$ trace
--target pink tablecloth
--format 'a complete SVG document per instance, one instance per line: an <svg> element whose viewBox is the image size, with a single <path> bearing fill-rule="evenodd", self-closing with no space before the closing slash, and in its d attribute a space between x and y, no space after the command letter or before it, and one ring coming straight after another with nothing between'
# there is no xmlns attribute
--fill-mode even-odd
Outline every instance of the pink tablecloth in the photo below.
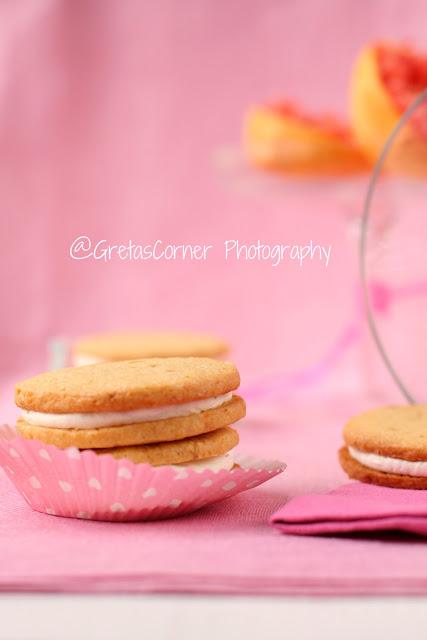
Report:
<svg viewBox="0 0 427 640"><path fill-rule="evenodd" d="M348 414L368 406L370 402L367 398L342 396L327 400L306 395L284 406L269 409L269 420L248 420L241 428L242 450L283 457L288 463L288 471L268 484L188 517L155 523L114 524L62 519L33 512L2 474L0 481L0 590L9 590L108 592L172 592L276 594L427 594L427 541L412 537L302 537L282 535L268 525L268 517L289 497L303 493L326 491L346 481L336 459L342 424Z"/></svg>

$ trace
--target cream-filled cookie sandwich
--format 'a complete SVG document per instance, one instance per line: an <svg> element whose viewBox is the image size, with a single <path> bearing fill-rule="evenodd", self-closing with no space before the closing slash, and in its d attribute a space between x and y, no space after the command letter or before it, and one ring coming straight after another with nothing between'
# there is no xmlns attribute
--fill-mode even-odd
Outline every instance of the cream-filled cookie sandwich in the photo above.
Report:
<svg viewBox="0 0 427 640"><path fill-rule="evenodd" d="M427 405L407 405L382 407L371 410L352 418L344 428L345 447L340 450L339 455L341 465L350 478L369 483L399 488L427 489Z"/></svg>
<svg viewBox="0 0 427 640"><path fill-rule="evenodd" d="M24 438L37 440L63 448L91 449L100 454L108 453L117 458L124 458L157 466L186 464L198 468L227 469L232 464L227 454L238 442L238 433L228 426L245 416L245 402L234 393L240 382L238 371L232 363L206 358L171 358L156 358L102 363L47 372L16 384L15 400L22 413L17 425L17 431Z"/></svg>
<svg viewBox="0 0 427 640"><path fill-rule="evenodd" d="M211 335L183 332L145 332L108 333L95 335L80 339L73 345L71 357L73 366L80 366L102 362L126 360L159 357L201 357L218 358L226 355L229 350L229 345L222 339Z"/></svg>

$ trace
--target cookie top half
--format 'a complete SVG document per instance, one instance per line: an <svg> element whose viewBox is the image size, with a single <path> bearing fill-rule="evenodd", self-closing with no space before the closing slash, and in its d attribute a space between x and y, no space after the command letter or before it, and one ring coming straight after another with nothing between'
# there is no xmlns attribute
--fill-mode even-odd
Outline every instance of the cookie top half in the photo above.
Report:
<svg viewBox="0 0 427 640"><path fill-rule="evenodd" d="M157 357L217 357L230 351L228 344L220 338L205 334L178 332L128 332L130 333L100 334L87 337L76 342L73 349L74 354L84 355L103 360L124 360Z"/></svg>
<svg viewBox="0 0 427 640"><path fill-rule="evenodd" d="M28 410L49 413L83 413L115 411L122 411L184 403L217 396L233 391L239 386L240 380L239 374L234 364L207 358L193 358L156 358L104 363L56 370L40 374L17 384L15 388L15 401L18 407Z"/></svg>
<svg viewBox="0 0 427 640"><path fill-rule="evenodd" d="M420 460L427 460L427 405L407 405L405 406L389 406L376 408L351 418L344 429L344 438L346 445L365 452L374 453L383 456L387 456L415 461Z"/></svg>

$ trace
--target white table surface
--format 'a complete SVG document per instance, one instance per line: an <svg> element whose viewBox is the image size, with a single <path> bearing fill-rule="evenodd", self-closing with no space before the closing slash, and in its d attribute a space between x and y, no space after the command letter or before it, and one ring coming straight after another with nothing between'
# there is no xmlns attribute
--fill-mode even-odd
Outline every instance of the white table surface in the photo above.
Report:
<svg viewBox="0 0 427 640"><path fill-rule="evenodd" d="M372 638L379 640L423 639L427 637L427 598L405 598L399 597L379 598L223 597L152 595L95 596L18 594L20 595L0 595L0 640L30 640L104 639L116 638L123 640L141 638L148 640L235 640L273 640L277 639L298 640L326 639L331 640L366 640Z"/></svg>

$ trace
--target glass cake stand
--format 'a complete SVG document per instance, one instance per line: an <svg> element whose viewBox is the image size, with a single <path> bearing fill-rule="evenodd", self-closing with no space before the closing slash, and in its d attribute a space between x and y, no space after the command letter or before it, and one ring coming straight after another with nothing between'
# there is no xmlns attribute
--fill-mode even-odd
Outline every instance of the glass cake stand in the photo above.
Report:
<svg viewBox="0 0 427 640"><path fill-rule="evenodd" d="M289 177L261 171L250 166L239 147L224 146L214 151L213 162L217 175L224 188L243 197L272 197L284 199L302 198L315 201L326 198L334 203L346 220L350 248L353 252L356 265L363 231L363 280L348 283L361 294L355 302L354 316L356 324L360 319L360 334L357 347L356 366L363 389L376 399L396 399L396 381L390 373L390 361L396 362L396 369L413 391L407 395L427 398L426 384L420 372L427 369L427 246L427 217L423 206L427 198L427 181L400 177L377 176L372 186L372 174L341 178ZM364 288L368 291L369 323L360 311ZM382 350L373 332L372 318L381 339ZM366 210L366 193L373 187L368 208ZM364 209L366 220L362 227ZM384 361L384 352L390 356Z"/></svg>

